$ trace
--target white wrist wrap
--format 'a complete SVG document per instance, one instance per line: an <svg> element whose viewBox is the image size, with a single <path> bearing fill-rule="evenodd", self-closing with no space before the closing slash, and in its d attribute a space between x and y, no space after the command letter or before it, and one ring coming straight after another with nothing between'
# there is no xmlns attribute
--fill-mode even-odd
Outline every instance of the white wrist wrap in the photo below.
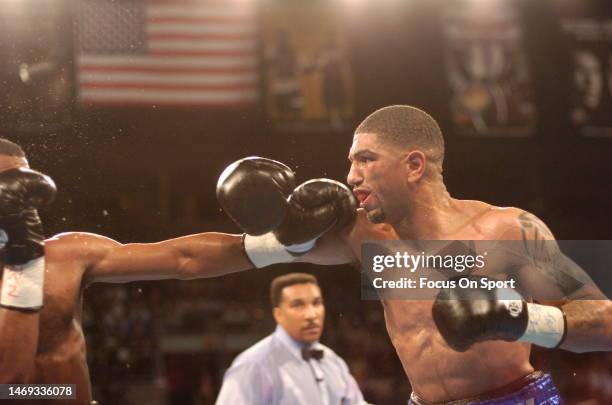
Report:
<svg viewBox="0 0 612 405"><path fill-rule="evenodd" d="M258 236L245 235L244 242L245 252L253 264L258 268L264 267L278 263L288 263L294 261L296 256L290 253L300 254L307 252L314 246L316 239L305 243L286 246L281 244L271 231L265 234Z"/></svg>
<svg viewBox="0 0 612 405"><path fill-rule="evenodd" d="M565 321L563 312L558 307L530 303L527 304L528 316L529 321L526 331L519 340L532 343L542 347L553 348L559 345L565 335Z"/></svg>
<svg viewBox="0 0 612 405"><path fill-rule="evenodd" d="M40 309L43 305L43 294L45 267L45 261L44 256L32 260L22 265L10 265L5 266L2 280L2 288L0 298L0 304L4 306L29 309Z"/></svg>

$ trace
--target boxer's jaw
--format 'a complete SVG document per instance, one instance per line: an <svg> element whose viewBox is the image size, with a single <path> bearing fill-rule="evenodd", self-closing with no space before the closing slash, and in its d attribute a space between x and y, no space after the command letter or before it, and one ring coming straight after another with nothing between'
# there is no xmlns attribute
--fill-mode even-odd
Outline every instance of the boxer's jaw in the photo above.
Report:
<svg viewBox="0 0 612 405"><path fill-rule="evenodd" d="M406 202L410 200L410 189L412 185L408 184L407 177L409 173L407 157L411 150L389 143L376 133L360 133L354 135L348 158L351 162L351 168L347 177L347 181L353 188L355 196L360 202L360 208L363 208L369 221L376 224L383 223L399 223L407 214Z"/></svg>

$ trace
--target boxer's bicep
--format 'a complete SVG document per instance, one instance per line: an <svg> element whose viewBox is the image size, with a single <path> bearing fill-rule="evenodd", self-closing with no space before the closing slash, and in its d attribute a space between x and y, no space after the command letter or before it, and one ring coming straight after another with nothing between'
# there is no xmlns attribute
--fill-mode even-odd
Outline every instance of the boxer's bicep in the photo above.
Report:
<svg viewBox="0 0 612 405"><path fill-rule="evenodd" d="M217 233L202 233L150 244L120 244L114 241L99 240L96 247L97 253L88 268L87 275L89 281L100 282L120 283L139 280L188 279L212 277L249 269L252 265L244 253L242 246L241 236Z"/></svg>

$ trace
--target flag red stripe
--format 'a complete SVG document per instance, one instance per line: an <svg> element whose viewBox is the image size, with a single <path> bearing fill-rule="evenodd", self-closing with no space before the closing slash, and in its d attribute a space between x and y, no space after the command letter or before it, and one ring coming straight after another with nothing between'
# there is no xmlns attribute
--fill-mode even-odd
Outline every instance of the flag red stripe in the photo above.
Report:
<svg viewBox="0 0 612 405"><path fill-rule="evenodd" d="M140 83L136 82L128 83L98 82L81 82L80 87L84 89L116 89L169 90L184 91L188 92L193 91L221 91L244 90L242 91L254 90L257 88L257 84L229 84L225 85L207 84L173 84L157 83L153 84L149 83Z"/></svg>
<svg viewBox="0 0 612 405"><path fill-rule="evenodd" d="M130 73L134 72L139 73L157 73L180 74L184 73L203 74L225 74L248 73L254 73L254 68L249 66L239 67L209 68L192 68L188 67L180 68L174 67L152 66L102 66L82 65L79 70L80 72L89 73L101 72L106 73L119 72Z"/></svg>
<svg viewBox="0 0 612 405"><path fill-rule="evenodd" d="M154 50L150 50L148 55L174 57L187 56L212 57L253 57L256 55L255 51L249 50L238 50L216 51L202 51L196 50L190 51L184 50L178 51Z"/></svg>
<svg viewBox="0 0 612 405"><path fill-rule="evenodd" d="M251 17L238 16L226 17L201 17L197 16L177 17L161 17L157 16L155 17L147 17L147 23L172 24L188 24L193 23L206 24L215 23L232 24L237 23L241 24L253 22Z"/></svg>
<svg viewBox="0 0 612 405"><path fill-rule="evenodd" d="M129 106L139 106L151 108L152 105L169 106L181 108L194 107L246 107L253 107L253 101L194 101L190 102L182 101L180 102L168 100L162 100L150 101L123 100L110 101L100 100L93 98L82 97L80 100L81 106L86 108L101 107L118 107L126 105Z"/></svg>
<svg viewBox="0 0 612 405"><path fill-rule="evenodd" d="M255 34L241 33L236 33L232 34L228 33L224 34L220 33L216 34L210 33L191 34L187 34L155 33L150 33L146 36L150 41L161 40L182 40L186 41L193 40L244 40L255 39Z"/></svg>

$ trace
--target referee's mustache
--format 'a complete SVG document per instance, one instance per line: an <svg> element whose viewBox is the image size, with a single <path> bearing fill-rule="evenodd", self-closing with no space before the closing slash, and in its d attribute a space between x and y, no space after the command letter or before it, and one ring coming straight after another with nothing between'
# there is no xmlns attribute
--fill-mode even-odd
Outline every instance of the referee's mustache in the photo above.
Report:
<svg viewBox="0 0 612 405"><path fill-rule="evenodd" d="M310 329L315 327L319 327L320 329L320 323L315 321L309 321L307 325L302 328L303 329Z"/></svg>

